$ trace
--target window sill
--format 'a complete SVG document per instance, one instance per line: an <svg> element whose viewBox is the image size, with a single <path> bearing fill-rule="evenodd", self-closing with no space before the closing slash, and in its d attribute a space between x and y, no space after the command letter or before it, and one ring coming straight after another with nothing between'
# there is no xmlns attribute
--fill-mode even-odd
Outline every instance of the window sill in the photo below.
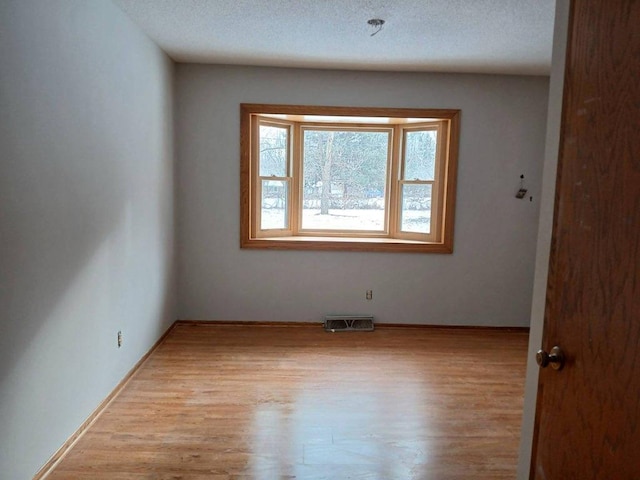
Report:
<svg viewBox="0 0 640 480"><path fill-rule="evenodd" d="M318 250L341 251L355 251L413 253L431 253L450 254L453 250L452 245L447 245L443 243L425 242L410 240L383 238L341 237L326 237L297 236L293 237L277 237L244 239L241 243L241 248L254 249L295 250Z"/></svg>

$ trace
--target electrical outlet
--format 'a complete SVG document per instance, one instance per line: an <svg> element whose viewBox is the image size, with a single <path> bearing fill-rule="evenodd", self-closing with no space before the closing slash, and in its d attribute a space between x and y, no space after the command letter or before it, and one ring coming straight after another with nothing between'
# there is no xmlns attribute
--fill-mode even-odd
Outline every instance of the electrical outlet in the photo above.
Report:
<svg viewBox="0 0 640 480"><path fill-rule="evenodd" d="M123 342L123 338L122 331L118 331L117 336L117 345L119 349L121 347Z"/></svg>
<svg viewBox="0 0 640 480"><path fill-rule="evenodd" d="M366 293L366 298L367 300L371 300L373 295L373 294L372 290L367 290Z"/></svg>

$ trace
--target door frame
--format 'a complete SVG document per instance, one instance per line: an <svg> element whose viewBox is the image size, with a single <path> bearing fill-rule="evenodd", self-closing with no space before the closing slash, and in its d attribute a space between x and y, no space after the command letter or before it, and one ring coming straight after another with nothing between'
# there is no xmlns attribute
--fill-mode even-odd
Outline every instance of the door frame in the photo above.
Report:
<svg viewBox="0 0 640 480"><path fill-rule="evenodd" d="M542 344L543 329L554 210L556 185L556 177L560 140L560 132L564 84L565 62L571 0L556 0L552 62L549 86L549 96L547 118L547 125L540 205L540 210L535 267L527 366L525 385L525 394L517 476L518 480L529 479L537 397L539 368L535 360L535 354Z"/></svg>

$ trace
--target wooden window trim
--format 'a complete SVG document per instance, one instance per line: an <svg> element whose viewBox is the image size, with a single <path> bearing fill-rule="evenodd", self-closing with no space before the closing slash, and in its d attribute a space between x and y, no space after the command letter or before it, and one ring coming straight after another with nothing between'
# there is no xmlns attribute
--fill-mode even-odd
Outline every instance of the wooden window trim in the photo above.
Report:
<svg viewBox="0 0 640 480"><path fill-rule="evenodd" d="M455 199L460 119L460 111L452 109L407 109L352 107L329 107L261 104L240 104L240 143L241 217L240 222L241 248L283 250L328 250L424 253L452 253L455 216ZM252 118L268 114L301 117L305 115L363 117L389 117L399 130L409 131L413 128L419 128L420 123L403 123L402 119L442 120L448 126L446 135L438 135L438 148L444 149L443 154L447 160L435 175L440 187L437 201L443 212L435 218L443 224L432 225L439 231L439 237L433 241L418 240L413 235L405 233L399 234L394 238L372 235L363 236L349 232L328 236L319 236L312 233L301 235L291 235L298 230L299 190L300 175L298 162L294 161L290 167L292 172L289 196L289 229L274 236L262 231L258 236L256 213L259 209L254 205L257 200L257 187L253 178L257 164L254 160L257 138L251 136L258 128L252 128ZM391 189L389 197L389 221L396 225L399 217L398 187ZM289 146L295 152L300 149L300 121L272 121L290 125L293 138ZM392 182L400 182L399 170L401 162L394 159L389 173ZM399 154L403 136L393 133L392 138L394 155ZM391 124L374 124L379 127L392 126ZM306 126L312 122L303 122ZM362 124L369 127L373 124Z"/></svg>

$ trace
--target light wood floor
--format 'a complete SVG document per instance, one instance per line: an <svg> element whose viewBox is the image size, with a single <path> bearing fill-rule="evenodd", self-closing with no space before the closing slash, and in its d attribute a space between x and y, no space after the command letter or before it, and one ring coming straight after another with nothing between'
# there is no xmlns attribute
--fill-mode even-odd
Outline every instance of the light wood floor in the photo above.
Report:
<svg viewBox="0 0 640 480"><path fill-rule="evenodd" d="M306 327L178 325L47 479L314 479L434 479L515 479L522 410L527 341L527 333L484 330L381 328L372 333L325 333L319 325Z"/></svg>

